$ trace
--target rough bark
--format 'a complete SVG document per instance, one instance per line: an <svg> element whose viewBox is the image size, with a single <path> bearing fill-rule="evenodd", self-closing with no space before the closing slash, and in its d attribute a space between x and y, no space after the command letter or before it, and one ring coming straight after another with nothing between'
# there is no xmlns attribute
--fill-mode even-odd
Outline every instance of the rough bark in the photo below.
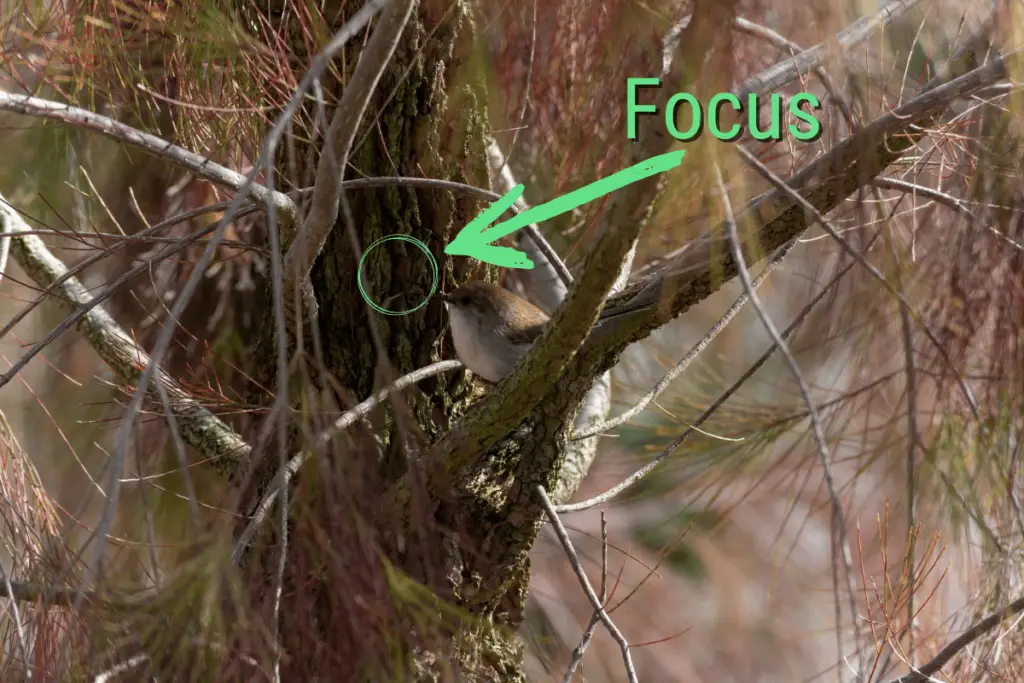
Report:
<svg viewBox="0 0 1024 683"><path fill-rule="evenodd" d="M358 133L346 177L402 175L446 179L482 187L490 186L486 141L489 137L486 110L477 98L471 63L474 35L466 3L420 2L380 83ZM352 248L342 212L310 274L319 306L317 333L322 344L322 364L307 333L302 353L308 373L291 381L293 406L307 405L307 387L317 387L318 411L333 405L348 407L370 395L394 377L454 355L440 301L435 299L411 315L387 316L374 313L362 299L355 276L358 259ZM372 427L345 439L346 458L354 460L340 471L370 494L376 486L405 474L409 450L431 443L446 432L471 399L472 386L460 370L425 381L403 396L412 424L399 411L382 408ZM440 288L450 289L467 280L488 276L486 268L471 259L450 260L443 253L444 245L483 208L479 199L432 189L386 187L347 192L361 249L389 234L408 234L429 245L440 268ZM425 647L409 659L420 679L441 679L447 666L456 665L463 679L508 681L521 680L521 647L513 631L478 623L478 627L462 631L432 652ZM413 245L392 241L366 255L362 275L378 304L392 310L412 309L430 294L431 272L426 257ZM316 597L310 618L321 640L330 641L339 606L333 587L289 559L284 592L301 584ZM381 539L393 565L455 604L460 604L458 580L439 576L423 553L410 552L394 535ZM279 467L272 438L256 445L252 472L234 472L249 506L264 491ZM269 593L274 581L279 535L276 512L254 551L258 556L251 574L262 581L256 592ZM310 184L322 141L291 155L283 153L277 172L295 187ZM257 356L262 386L274 386L276 358L272 305L268 298ZM308 634L281 634L283 648L306 655ZM328 111L343 91L344 77L323 82ZM359 57L358 45L338 59L339 71L350 74ZM303 427L288 427L291 453L303 446ZM386 360L382 361L371 335L370 324L377 325ZM437 565L458 566L458 552L452 549ZM396 521L413 535L422 518ZM309 660L295 663L295 673L312 669ZM289 356L296 356L294 331L289 332ZM293 518L291 529L304 534L304 522ZM521 608L527 584L523 578L517 602ZM316 109L310 105L303 117L315 121ZM287 163L288 157L302 159L297 168ZM442 543L443 532L426 543ZM281 610L304 607L282 604Z"/></svg>

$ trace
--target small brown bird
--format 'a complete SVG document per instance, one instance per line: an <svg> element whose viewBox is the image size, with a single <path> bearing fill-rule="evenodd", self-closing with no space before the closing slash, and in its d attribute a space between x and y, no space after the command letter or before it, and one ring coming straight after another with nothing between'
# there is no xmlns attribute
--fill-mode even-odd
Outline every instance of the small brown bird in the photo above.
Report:
<svg viewBox="0 0 1024 683"><path fill-rule="evenodd" d="M497 382L510 373L520 359L529 351L550 317L528 301L499 286L482 281L471 281L449 293L438 295L446 303L451 319L452 335L457 355L470 371L491 382Z"/></svg>

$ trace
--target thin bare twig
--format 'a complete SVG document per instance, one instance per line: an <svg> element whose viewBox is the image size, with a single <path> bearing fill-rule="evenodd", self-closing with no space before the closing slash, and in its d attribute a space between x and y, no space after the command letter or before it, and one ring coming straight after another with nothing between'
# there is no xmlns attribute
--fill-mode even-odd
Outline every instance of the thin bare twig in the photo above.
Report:
<svg viewBox="0 0 1024 683"><path fill-rule="evenodd" d="M775 352L777 346L774 342L756 362L724 392L671 444L650 462L644 465L622 481L601 494L580 502L556 506L556 510L561 513L578 512L606 503L635 484L652 471L679 447L761 368ZM787 339L810 313L857 263L850 262L837 272L832 278L798 314L793 321L781 335L782 339ZM869 242L868 249L877 237Z"/></svg>
<svg viewBox="0 0 1024 683"><path fill-rule="evenodd" d="M64 319L20 357L0 378L0 387L5 386L39 353L67 330L78 324L122 286L157 263L183 250L206 235L216 231L216 226L208 226L169 245L153 256L140 260L139 264L123 273L100 292L83 301L77 306L71 308L71 312ZM82 270L83 263L70 270L52 255L35 231L19 230L17 234L32 238L31 245L39 245L60 265L61 275L52 280L41 281L32 276L44 291L30 307L23 307L0 332L0 338L25 316L25 308L31 308L46 298L67 298L62 289L74 280L71 273ZM16 211L0 197L0 203L4 203L12 215L17 215ZM91 257L86 262L98 260L107 254L100 253L95 260ZM140 349L136 357L145 358L144 352ZM195 447L200 447L190 442Z"/></svg>
<svg viewBox="0 0 1024 683"><path fill-rule="evenodd" d="M285 285L286 277L282 255L282 237L272 206L268 211L268 229L271 252L271 289L274 326L274 340L276 355L276 392L269 411L260 429L261 442L271 428L276 428L279 468L279 472L283 471L286 465L288 437L286 419L286 410L290 404L287 329L286 324ZM280 549L273 587L273 679L275 683L280 683L280 666L282 651L280 640L280 610L287 556L289 527L288 523L289 507L288 491L286 487L281 493L280 510ZM267 181L273 186L276 169L271 163L267 168Z"/></svg>
<svg viewBox="0 0 1024 683"><path fill-rule="evenodd" d="M806 59L808 54L815 55L772 29L741 17L735 17L733 21L733 29L765 41L778 48L791 51L790 61L782 64L790 64L787 78L792 79L803 75L798 63L797 59ZM807 61L808 69L814 73L826 91L834 100L848 122L852 121L853 113L848 101L837 87L823 67L825 52L821 51L815 56ZM672 28L665 42L677 41L680 33L692 17L686 16ZM862 28L860 31L847 35L846 41L852 43L867 36ZM899 8L903 12L919 0ZM894 15L888 15L888 19L881 19L882 22L891 21ZM867 31L872 30L869 24ZM781 84L774 89L780 89Z"/></svg>
<svg viewBox="0 0 1024 683"><path fill-rule="evenodd" d="M538 485L535 490L569 559L571 565L588 599L602 622L619 645L621 650L628 679L631 683L637 683L637 677L631 656L628 642L605 610L601 601L595 593L589 581L565 529L543 486Z"/></svg>
<svg viewBox="0 0 1024 683"><path fill-rule="evenodd" d="M599 612L595 611L591 618L578 646L574 649L569 666L563 679L563 683L570 683L592 639L600 620ZM608 546L607 523L604 509L600 512L601 520L602 560L602 568L600 598L600 602L602 606L607 604L608 597L607 592L608 566Z"/></svg>
<svg viewBox="0 0 1024 683"><path fill-rule="evenodd" d="M18 647L21 651L24 668L24 673L27 680L32 680L32 667L29 648L24 626L19 605L17 600L11 600L10 603L15 626L16 635ZM5 568L0 563L0 576L3 582L3 588L7 590L8 595L14 595L14 589L9 575Z"/></svg>
<svg viewBox="0 0 1024 683"><path fill-rule="evenodd" d="M922 683L935 680L930 677L941 670L944 665L973 642L1009 617L1024 611L1024 596L1015 600L1003 608L982 619L944 647L933 659L920 667L896 679L889 681L889 683Z"/></svg>
<svg viewBox="0 0 1024 683"><path fill-rule="evenodd" d="M853 109L849 101L831 78L823 66L817 64L812 70L843 116L849 129L855 129L857 124ZM766 26L738 17L735 22L735 26L738 30L760 38L780 48L787 48L796 55L804 51L802 47Z"/></svg>
<svg viewBox="0 0 1024 683"><path fill-rule="evenodd" d="M53 586L15 581L10 581L0 585L1 597L24 602L58 606L67 606L81 595L90 600L97 598L93 592L59 586Z"/></svg>
<svg viewBox="0 0 1024 683"><path fill-rule="evenodd" d="M95 253L69 269L58 279L45 287L41 293L29 304L20 308L0 330L0 340L4 337L35 308L54 294L62 283L75 276L94 264L128 246L130 242L126 241L115 245L108 249ZM198 208L175 216L143 230L131 236L136 239L141 239L198 216L223 210L229 208L230 202L223 202ZM248 215L258 210L255 204L247 204L240 209L236 216L238 218ZM23 235L40 235L45 233L37 230L20 230L9 233L13 236ZM188 242L189 237L172 240L177 244ZM46 234L60 234L49 229Z"/></svg>
<svg viewBox="0 0 1024 683"><path fill-rule="evenodd" d="M6 272L11 243L14 231L9 221L0 220L0 248L0 284ZM2 338L3 334L0 334L0 338Z"/></svg>
<svg viewBox="0 0 1024 683"><path fill-rule="evenodd" d="M274 191L256 182L247 182L246 176L218 164L207 158L168 142L159 137L87 110L50 100L0 91L0 109L10 110L24 115L60 121L69 125L100 133L115 140L139 147L152 154L212 182L227 187L245 195L264 208L273 205L283 213L294 215L296 206L288 195Z"/></svg>
<svg viewBox="0 0 1024 683"><path fill-rule="evenodd" d="M791 370L806 405L822 468L827 491L831 502L833 527L838 531L839 551L844 567L848 596L855 595L852 583L853 570L845 517L832 469L831 457L818 411L806 380L795 358L757 296L746 265L733 211L718 162L714 166L715 182L724 213L724 221L733 257L737 263L738 275L755 311ZM843 652L840 627L837 622L836 627L840 657ZM837 617L839 602L837 598L836 603Z"/></svg>
<svg viewBox="0 0 1024 683"><path fill-rule="evenodd" d="M769 169L759 160L740 146L736 146L737 152L755 171L783 193L787 195L803 207L815 220L840 246L846 253L852 257L877 280L882 284L885 289L906 307L911 316L920 327L946 362L954 376L976 420L980 420L980 410L972 392L959 372L957 372L945 348L929 327L906 299L902 293L892 285L880 271L865 258L863 254L850 245L839 233L819 210ZM938 92L943 88L937 88L927 93L931 95ZM981 71L987 67L981 67L975 71Z"/></svg>
<svg viewBox="0 0 1024 683"><path fill-rule="evenodd" d="M161 403L164 409L164 415L174 446L175 455L177 459L190 508L190 520L192 533L198 532L200 523L199 503L194 483L190 472L188 456L167 391L162 383L156 382L156 389Z"/></svg>
<svg viewBox="0 0 1024 683"><path fill-rule="evenodd" d="M523 93L523 100L518 119L513 131L513 137L508 149L508 153L502 161L499 172L503 174L508 165L511 156L515 148L520 132L523 128L526 112L529 105L529 100L533 77L537 42L537 8L538 0L532 0L532 29L529 58Z"/></svg>
<svg viewBox="0 0 1024 683"><path fill-rule="evenodd" d="M906 413L908 432L907 437L906 472L908 543L905 564L908 576L912 577L916 576L916 551L917 539L915 531L917 525L916 508L916 465L915 460L921 441L917 424L918 402L918 381L915 357L915 343L911 315L908 307L901 302L899 306L906 379ZM908 639L906 654L908 662L913 665L915 644L914 623L916 613L915 604L915 594L912 589L907 596L906 615L906 632ZM906 284L896 246L890 236L887 240L893 257L898 260L893 271L897 288L902 292L906 291ZM880 192L877 185L873 189L876 198L880 199Z"/></svg>
<svg viewBox="0 0 1024 683"><path fill-rule="evenodd" d="M387 387L341 415L332 425L317 436L312 449L296 454L279 473L272 486L265 494L247 526L234 546L231 556L231 564L237 564L267 516L278 494L285 489L295 474L308 459L314 451L327 445L336 435L367 415L374 408L385 400L392 394L427 378L444 372L461 368L463 364L455 359L435 363L416 370L400 378Z"/></svg>
<svg viewBox="0 0 1024 683"><path fill-rule="evenodd" d="M787 84L804 74L823 65L830 55L838 57L843 56L848 49L864 41L874 31L887 25L914 7L920 0L895 0L882 7L873 15L860 18L846 27L835 36L835 41L823 42L773 66L747 80L732 92L745 102L748 94L779 91Z"/></svg>
<svg viewBox="0 0 1024 683"><path fill-rule="evenodd" d="M973 218L973 214L969 207L978 204L966 201L939 190L900 179L885 177L872 180L873 185L881 189L895 190L922 196L933 200L969 217ZM993 208L1008 208L989 204L984 206L989 206Z"/></svg>
<svg viewBox="0 0 1024 683"><path fill-rule="evenodd" d="M145 236L138 234L131 235L96 231L88 234L69 231L63 231L46 228L36 230L20 231L8 233L12 237L29 234L45 237L57 237L79 242L83 245L80 249L94 251L96 247L92 246L86 247L90 240L115 241L143 244L179 244L185 237L167 237ZM232 247L239 250L260 251L265 251L267 247L237 240L222 240L219 245ZM198 240L194 243L205 244L208 240ZM111 251L106 251L103 256L111 256ZM74 248L69 246L69 250Z"/></svg>
<svg viewBox="0 0 1024 683"><path fill-rule="evenodd" d="M532 223L524 227L524 236L528 237L555 271L560 279L563 287L557 287L557 283L553 283L553 298L558 298L559 302L564 298L565 294L573 279L571 274L558 254L542 235L536 223ZM504 192L508 192L518 185L517 181L507 164L507 159L493 139L488 146L488 153L492 166L499 168L499 179ZM521 195L512 206L517 213L528 211L530 206ZM555 306L549 306L550 310L554 310ZM494 199L501 198L497 194Z"/></svg>
<svg viewBox="0 0 1024 683"><path fill-rule="evenodd" d="M93 679L93 683L108 683L116 677L129 671L151 660L147 654L137 654L105 671L99 674Z"/></svg>
<svg viewBox="0 0 1024 683"><path fill-rule="evenodd" d="M15 259L26 273L42 287L56 286L54 291L59 302L70 310L88 309L77 320L77 328L107 365L125 382L134 379L149 362L149 358L119 326L101 306L92 305L94 299L75 277L66 277L68 268L49 251L41 239L33 235L25 235L13 239L12 252ZM181 433L187 442L208 457L241 457L248 453L249 447L233 430L199 403L172 378L159 369L155 374L158 382L166 388L175 415L181 423ZM23 220L0 195L0 223L20 229L25 227Z"/></svg>

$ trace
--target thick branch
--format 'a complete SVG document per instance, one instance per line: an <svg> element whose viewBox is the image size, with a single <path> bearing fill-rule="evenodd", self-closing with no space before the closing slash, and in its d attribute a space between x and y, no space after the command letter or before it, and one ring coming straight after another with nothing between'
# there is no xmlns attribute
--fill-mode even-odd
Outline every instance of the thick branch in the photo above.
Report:
<svg viewBox="0 0 1024 683"><path fill-rule="evenodd" d="M616 201L603 216L597 237L589 250L579 276L573 281L565 301L552 317L551 322L516 369L474 410L460 421L435 447L435 452L446 455L448 474L460 471L470 459L484 453L527 416L561 379L563 372L588 335L618 279L625 258L632 248L652 211L654 202L666 184L666 174L660 174L631 184L617 193ZM669 151L675 142L658 122L641 127L637 142L624 150L623 164L627 165ZM703 56L716 50L705 39L685 45L690 54L673 61L666 75L667 83L683 84L693 82L688 74L697 62L696 52ZM731 24L734 3L700 3L688 31L699 35L719 23L724 14ZM663 110L673 93L671 88L661 88L655 97L657 106ZM547 470L549 463L532 463L539 470Z"/></svg>
<svg viewBox="0 0 1024 683"><path fill-rule="evenodd" d="M1003 58L970 72L978 56L989 48L985 37L977 37L956 53L939 76L926 84L926 92L892 113L873 122L798 173L788 183L822 213L830 211L906 153L925 133L924 129L955 99L1005 77L1007 67ZM707 298L737 274L737 265L730 255L713 262L713 254L725 251L725 244L713 238L707 237L671 260L665 269L632 285L626 293L610 302L605 311L605 322L595 329L569 372L578 377L594 376L612 367L625 347L648 336L652 331ZM803 233L811 222L802 205L777 189L756 200L739 220L755 223L757 233L744 243L744 257L749 264ZM961 76L943 85L946 79Z"/></svg>
<svg viewBox="0 0 1024 683"><path fill-rule="evenodd" d="M823 214L829 212L899 159L926 134L926 129L955 100L1007 77L1006 60L1001 57L977 69L975 58L986 46L982 40L956 54L948 67L949 77L934 79L925 86L925 92L901 106L892 113L874 121L801 170L786 183ZM707 298L737 274L737 263L725 251L722 237L708 235L672 260L663 270L631 285L624 294L609 303L608 320L589 341L595 346L624 346L645 337L653 330ZM750 264L802 233L810 225L803 207L785 193L775 190L755 202L739 219L759 226L755 234L744 243L744 255Z"/></svg>
<svg viewBox="0 0 1024 683"><path fill-rule="evenodd" d="M170 407L179 423L181 435L188 444L199 451L204 458L237 460L249 456L250 446L226 424L210 412L177 382L158 368L155 378L163 387L171 400ZM100 305L87 312L77 323L76 328L104 361L125 384L135 382L150 361L148 356ZM12 237L12 255L24 271L42 288L54 286L54 297L69 313L90 304L93 298L76 278L66 276L68 268L53 255L39 237L29 234ZM28 227L14 209L0 196L0 222L8 231L28 231Z"/></svg>
<svg viewBox="0 0 1024 683"><path fill-rule="evenodd" d="M864 41L872 32L887 25L916 5L921 0L895 0L881 8L873 15L859 19L838 33L834 43L821 43L789 59L779 63L746 81L732 92L744 103L750 93L763 93L777 91L797 77L816 69L826 62L831 49L834 57L842 56L844 52L854 45Z"/></svg>

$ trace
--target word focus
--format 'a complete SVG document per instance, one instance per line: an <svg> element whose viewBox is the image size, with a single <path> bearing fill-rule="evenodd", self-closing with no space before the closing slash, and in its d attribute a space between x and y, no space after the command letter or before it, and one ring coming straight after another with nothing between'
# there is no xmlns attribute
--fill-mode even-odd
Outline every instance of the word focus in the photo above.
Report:
<svg viewBox="0 0 1024 683"><path fill-rule="evenodd" d="M688 93L677 93L669 99L663 112L666 128L673 137L681 141L691 141L697 139L704 131L705 125L714 137L725 142L731 142L741 138L745 127L740 123L735 123L726 131L721 130L721 107L727 103L738 114L746 114L746 128L754 139L760 142L781 140L783 135L782 116L782 96L777 93L770 95L766 126L762 127L762 98L752 92L745 103L731 93L720 93L710 98L705 109L694 95ZM786 129L793 138L805 142L813 142L822 136L822 126L811 112L821 110L821 102L811 93L798 93L789 98L788 109L792 117L804 123L807 127L803 130L795 123L789 124ZM658 114L657 106L652 104L638 104L637 99L638 89L642 87L654 88L662 86L659 78L627 78L627 136L629 140L636 140L637 117L641 114ZM691 125L687 131L680 131L677 126L677 117L680 105L689 105ZM811 111L805 111L799 107L806 102Z"/></svg>

